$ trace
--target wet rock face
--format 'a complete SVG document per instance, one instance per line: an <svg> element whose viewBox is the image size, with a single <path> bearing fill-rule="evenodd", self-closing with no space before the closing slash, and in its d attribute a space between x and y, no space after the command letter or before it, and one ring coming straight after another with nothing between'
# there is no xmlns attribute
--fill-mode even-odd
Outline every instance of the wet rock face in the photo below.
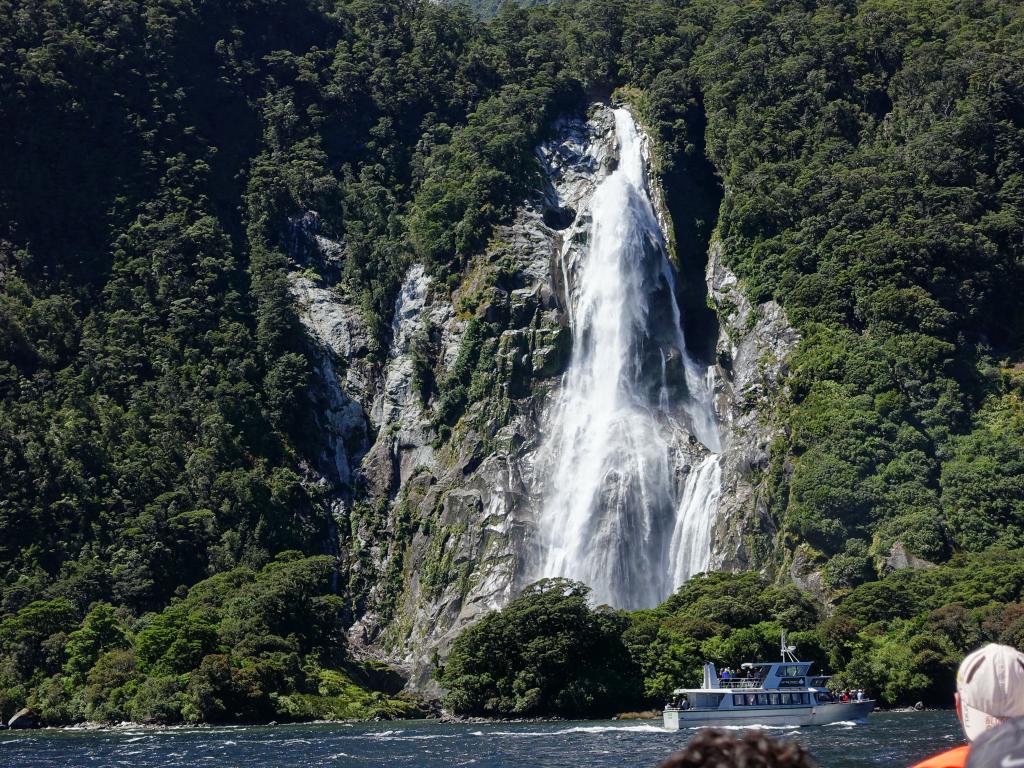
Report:
<svg viewBox="0 0 1024 768"><path fill-rule="evenodd" d="M429 458L419 460L419 477L399 490L397 503L411 506L422 522L408 544L395 620L385 627L381 616L370 612L356 628L411 670L413 687L430 687L428 658L436 651L442 658L459 631L485 613L503 606L523 585L522 564L536 514L534 455L540 440L540 422L548 397L568 363L572 342L565 311L565 280L557 258L565 238L573 236L570 217L592 191L609 143L595 142L595 131L613 140L610 121L599 127L579 119L559 125L559 140L540 147L537 154L550 180L544 191L525 203L512 223L497 229L487 252L476 259L453 296L431 298L434 324L442 333L438 381L456 370L462 352L469 347L470 323L489 328L469 388L471 394L465 412ZM461 318L453 305L465 312L473 305L471 318ZM404 425L409 414L407 410L394 415ZM478 386L491 372L489 386ZM438 429L428 436L438 443Z"/></svg>
<svg viewBox="0 0 1024 768"><path fill-rule="evenodd" d="M563 308L569 306L571 292L579 283L579 272L589 244L592 221L589 203L599 182L617 167L617 148L613 113L609 109L602 108L594 110L589 121L566 120L557 125L559 140L541 146L538 152L548 183L544 198L546 217L550 218L554 210L565 225L559 230L550 266L550 278L557 291ZM564 221L569 211L580 212L574 219ZM564 247L564 258L558 253Z"/></svg>
<svg viewBox="0 0 1024 768"><path fill-rule="evenodd" d="M829 591L825 583L823 572L815 554L808 552L807 546L803 545L797 548L790 559L788 577L797 587L811 594L818 600L824 604L828 604Z"/></svg>
<svg viewBox="0 0 1024 768"><path fill-rule="evenodd" d="M762 566L775 531L768 509L768 474L771 444L782 428L776 417L778 406L784 396L784 380L788 372L788 361L799 339L797 332L790 326L782 307L773 301L753 306L743 293L736 276L724 265L721 242L714 241L710 250L706 276L708 291L719 315L720 333L716 348L716 408L722 423L725 445L722 487L718 518L713 537L712 568L737 571Z"/></svg>
<svg viewBox="0 0 1024 768"><path fill-rule="evenodd" d="M315 421L319 428L316 441L319 445L317 469L327 480L350 494L352 482L352 470L369 447L369 426L362 403L363 399L373 388L372 368L359 362L368 357L368 335L360 313L343 302L333 290L317 285L310 277L294 275L290 286L300 308L300 316L314 350L315 374L309 396Z"/></svg>

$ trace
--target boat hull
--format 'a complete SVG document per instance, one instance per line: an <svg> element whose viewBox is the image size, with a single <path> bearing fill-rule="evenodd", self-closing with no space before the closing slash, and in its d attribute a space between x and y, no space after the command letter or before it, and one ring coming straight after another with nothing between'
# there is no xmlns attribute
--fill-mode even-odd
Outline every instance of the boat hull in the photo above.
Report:
<svg viewBox="0 0 1024 768"><path fill-rule="evenodd" d="M780 708L764 707L748 707L732 709L707 710L693 709L688 710L668 709L664 710L664 725L666 729L675 731L710 726L769 726L776 727L825 725L838 722L864 722L874 707L874 701L825 703L809 706Z"/></svg>

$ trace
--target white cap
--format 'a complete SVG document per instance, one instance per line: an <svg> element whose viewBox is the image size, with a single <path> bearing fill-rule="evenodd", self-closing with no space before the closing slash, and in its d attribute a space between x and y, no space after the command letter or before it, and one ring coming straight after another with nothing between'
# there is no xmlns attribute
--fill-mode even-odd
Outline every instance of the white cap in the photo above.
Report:
<svg viewBox="0 0 1024 768"><path fill-rule="evenodd" d="M960 665L957 675L957 688L960 698L962 723L967 738L972 741L989 729L1009 718L1024 716L1024 655L1012 647L996 644L990 644L969 654Z"/></svg>

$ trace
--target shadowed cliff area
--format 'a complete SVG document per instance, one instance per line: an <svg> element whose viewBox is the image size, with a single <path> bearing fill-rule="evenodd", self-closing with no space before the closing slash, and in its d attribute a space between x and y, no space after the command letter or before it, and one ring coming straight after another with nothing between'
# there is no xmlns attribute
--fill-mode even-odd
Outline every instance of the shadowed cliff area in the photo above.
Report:
<svg viewBox="0 0 1024 768"><path fill-rule="evenodd" d="M662 176L668 209L672 220L680 280L679 285L679 303L685 320L683 326L687 347L699 359L707 363L714 362L716 344L719 333L719 320L715 309L709 301L706 279L707 259L713 233L716 227L723 193L720 181L706 153L705 133L708 122L700 99L685 114L685 149Z"/></svg>

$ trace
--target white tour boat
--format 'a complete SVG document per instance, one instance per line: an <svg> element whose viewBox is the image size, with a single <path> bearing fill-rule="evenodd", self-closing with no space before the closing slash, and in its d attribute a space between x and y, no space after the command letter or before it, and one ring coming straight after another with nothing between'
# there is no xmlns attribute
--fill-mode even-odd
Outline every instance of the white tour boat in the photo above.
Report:
<svg viewBox="0 0 1024 768"><path fill-rule="evenodd" d="M744 663L741 668L743 677L719 677L713 663L704 664L704 680L701 688L677 689L664 711L664 727L670 730L708 726L796 726L819 725L846 721L863 722L874 708L875 702L869 699L842 701L827 688L828 676L811 675L811 663L798 661L794 655L795 646L786 646L786 635L782 634L782 662Z"/></svg>

